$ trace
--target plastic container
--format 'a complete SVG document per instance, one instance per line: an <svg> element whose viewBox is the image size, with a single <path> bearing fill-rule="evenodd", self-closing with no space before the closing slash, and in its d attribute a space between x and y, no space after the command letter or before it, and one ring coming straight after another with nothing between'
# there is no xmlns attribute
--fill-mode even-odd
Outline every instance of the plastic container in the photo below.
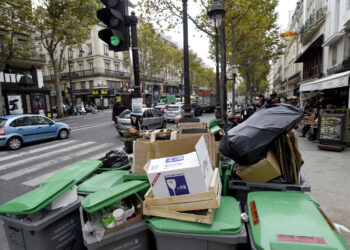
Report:
<svg viewBox="0 0 350 250"><path fill-rule="evenodd" d="M6 235L9 247L12 250L24 249L29 250L35 249L36 250L59 249L84 249L80 222L79 217L80 197L78 200L68 206L51 211L45 211L48 213L40 220L31 222L22 220L14 219L4 215L0 215L0 218L3 222Z"/></svg>
<svg viewBox="0 0 350 250"><path fill-rule="evenodd" d="M147 226L141 218L141 207L138 221L136 215L134 224L131 220L120 225L125 227L107 232L103 236L99 241L95 236L83 231L83 237L85 246L89 249L126 249L149 249L149 231ZM87 221L87 213L93 213L144 190L149 188L149 182L134 180L117 185L106 190L101 190L86 196L82 202L82 207L80 211L81 226L83 227ZM141 200L139 199L141 205ZM129 224L125 224L129 222Z"/></svg>
<svg viewBox="0 0 350 250"><path fill-rule="evenodd" d="M228 187L227 194L236 198L240 202L242 210L244 210L246 205L248 193L256 191L276 191L297 192L302 193L307 192L311 192L311 188L305 176L301 174L300 179L300 184L274 183L271 182L267 183L249 182L241 180L234 179L228 180Z"/></svg>
<svg viewBox="0 0 350 250"><path fill-rule="evenodd" d="M102 190L107 189L122 183L124 182L124 175L128 174L130 172L128 171L123 171L118 170L114 171L109 171L103 172L94 176L81 184L78 187L78 192L84 194L93 193Z"/></svg>
<svg viewBox="0 0 350 250"><path fill-rule="evenodd" d="M344 250L349 249L344 240L333 224L320 208L319 204L309 195L300 193L290 192L279 192L267 191L265 192L252 192L248 194L248 202L247 207L249 217L248 230L250 236L252 249L267 250L279 249L288 250L322 250L334 250L332 249Z"/></svg>
<svg viewBox="0 0 350 250"><path fill-rule="evenodd" d="M244 226L241 222L239 205L233 197L226 197L224 195L221 199L221 204L220 208L216 210L212 225L183 221L164 218L154 217L148 220L148 224L151 230L155 234L157 249L160 250L195 250L238 249L239 244L243 244L247 242L247 234Z"/></svg>

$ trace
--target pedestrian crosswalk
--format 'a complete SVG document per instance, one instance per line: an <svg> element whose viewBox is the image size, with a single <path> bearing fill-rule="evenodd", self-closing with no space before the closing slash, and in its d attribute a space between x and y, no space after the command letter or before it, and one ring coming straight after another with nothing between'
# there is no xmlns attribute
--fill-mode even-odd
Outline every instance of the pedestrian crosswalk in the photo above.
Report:
<svg viewBox="0 0 350 250"><path fill-rule="evenodd" d="M21 153L20 151L14 152L9 151L5 152L0 152L0 183L12 182L31 187L37 186L61 169L75 162L83 160L96 160L102 157L111 150L122 150L121 142L111 143L103 143L91 141L69 140L65 140L63 141L56 141L33 146L33 148L24 148Z"/></svg>

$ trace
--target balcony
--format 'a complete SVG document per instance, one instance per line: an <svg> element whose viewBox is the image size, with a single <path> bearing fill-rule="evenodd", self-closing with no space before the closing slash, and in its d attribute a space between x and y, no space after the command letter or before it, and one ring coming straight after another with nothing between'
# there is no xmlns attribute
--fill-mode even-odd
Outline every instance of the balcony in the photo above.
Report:
<svg viewBox="0 0 350 250"><path fill-rule="evenodd" d="M314 78L318 78L322 77L322 72L323 64L319 64L319 65L312 66L310 69L306 70L304 70L303 75L303 81L306 80L312 79Z"/></svg>
<svg viewBox="0 0 350 250"><path fill-rule="evenodd" d="M103 76L119 78L126 79L130 79L130 73L126 72L115 71L106 69L90 69L92 70L75 71L70 73L72 79L78 79L88 77ZM45 82L46 81L54 81L54 75L47 75L43 77ZM69 72L63 72L65 73L61 73L61 79L69 79Z"/></svg>
<svg viewBox="0 0 350 250"><path fill-rule="evenodd" d="M305 23L301 29L299 33L301 37L300 42L304 45L308 43L317 32L324 22L325 22L326 18L326 14L323 12L322 11L321 7L320 9L315 12L317 13L311 14L309 18Z"/></svg>

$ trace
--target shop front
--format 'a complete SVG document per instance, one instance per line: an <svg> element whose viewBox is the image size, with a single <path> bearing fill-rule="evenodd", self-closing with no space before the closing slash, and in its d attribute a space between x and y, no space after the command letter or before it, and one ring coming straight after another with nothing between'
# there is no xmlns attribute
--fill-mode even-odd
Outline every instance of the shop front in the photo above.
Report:
<svg viewBox="0 0 350 250"><path fill-rule="evenodd" d="M114 90L110 89L93 89L87 97L88 101L89 101L97 106L95 107L102 109L111 108L114 102L115 98Z"/></svg>

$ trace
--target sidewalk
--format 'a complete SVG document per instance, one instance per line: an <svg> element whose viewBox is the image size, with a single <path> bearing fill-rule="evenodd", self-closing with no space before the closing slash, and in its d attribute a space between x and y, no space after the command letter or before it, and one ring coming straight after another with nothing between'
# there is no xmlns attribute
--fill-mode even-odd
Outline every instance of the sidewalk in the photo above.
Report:
<svg viewBox="0 0 350 250"><path fill-rule="evenodd" d="M342 152L336 152L319 150L316 142L309 141L305 138L298 138L300 150L304 162L303 170L311 186L311 194L319 203L324 212L328 215L333 222L345 226L350 229L350 166L350 148L348 147ZM350 233L342 232L342 236L350 247Z"/></svg>
<svg viewBox="0 0 350 250"><path fill-rule="evenodd" d="M77 119L85 117L90 117L98 114L102 112L111 112L112 109L103 109L105 110L100 110L95 114L90 112L85 114L86 115L75 115L65 116L61 118L57 118L57 114L55 113L53 114L53 118L52 118L53 120L58 122L63 121Z"/></svg>

